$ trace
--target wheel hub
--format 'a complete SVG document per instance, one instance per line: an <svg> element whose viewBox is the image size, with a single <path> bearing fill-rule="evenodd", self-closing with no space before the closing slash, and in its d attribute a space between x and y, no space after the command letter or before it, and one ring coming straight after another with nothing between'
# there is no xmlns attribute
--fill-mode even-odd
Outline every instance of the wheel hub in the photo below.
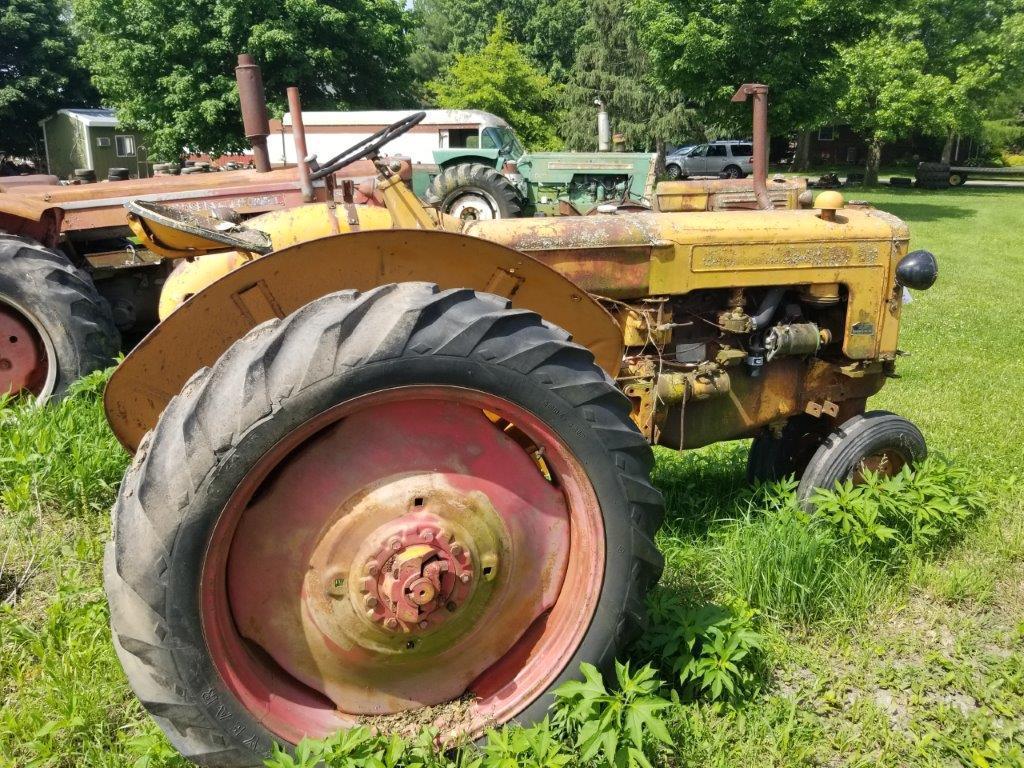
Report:
<svg viewBox="0 0 1024 768"><path fill-rule="evenodd" d="M393 714L473 696L466 722L435 724L444 731L469 733L508 719L537 697L564 667L590 623L603 575L604 547L599 508L581 468L542 422L509 402L465 388L418 386L386 390L352 400L305 423L263 456L229 501L206 550L202 594L204 632L219 672L235 694L275 732L293 741L351 726L356 716ZM543 467L535 458L543 447Z"/></svg>
<svg viewBox="0 0 1024 768"><path fill-rule="evenodd" d="M484 195L475 193L468 193L459 197L450 208L450 215L465 221L488 220L497 218L495 211L497 206Z"/></svg>
<svg viewBox="0 0 1024 768"><path fill-rule="evenodd" d="M47 358L43 345L31 323L14 308L0 302L0 393L15 393L26 390L38 395L42 389L45 381L47 368Z"/></svg>
<svg viewBox="0 0 1024 768"><path fill-rule="evenodd" d="M437 517L425 510L404 516L378 529L371 538L386 542L358 566L357 571L364 575L359 579L356 607L364 609L371 620L391 632L419 634L442 623L470 598L473 588L475 547L456 538L449 525L437 522Z"/></svg>

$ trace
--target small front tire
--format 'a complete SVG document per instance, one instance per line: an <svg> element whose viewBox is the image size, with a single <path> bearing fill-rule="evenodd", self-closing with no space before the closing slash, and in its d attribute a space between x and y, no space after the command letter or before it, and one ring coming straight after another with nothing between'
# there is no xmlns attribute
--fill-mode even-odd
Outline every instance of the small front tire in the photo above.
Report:
<svg viewBox="0 0 1024 768"><path fill-rule="evenodd" d="M896 475L906 465L912 466L924 460L927 455L926 442L920 430L909 420L886 411L874 411L852 417L827 436L811 458L803 474L797 492L802 504L807 508L815 489L831 489L840 481L860 482L867 471L888 476Z"/></svg>

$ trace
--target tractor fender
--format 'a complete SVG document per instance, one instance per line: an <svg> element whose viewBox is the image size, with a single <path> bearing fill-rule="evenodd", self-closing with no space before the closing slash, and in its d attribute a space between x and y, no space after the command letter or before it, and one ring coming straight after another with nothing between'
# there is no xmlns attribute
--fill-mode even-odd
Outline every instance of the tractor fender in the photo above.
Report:
<svg viewBox="0 0 1024 768"><path fill-rule="evenodd" d="M430 230L396 229L343 233L290 246L250 262L216 280L183 303L140 342L113 373L105 392L106 415L116 437L133 453L166 406L199 369L213 364L233 342L262 322L283 317L323 295L345 289L369 290L384 283L420 281L436 283L443 289L470 288L510 299L512 307L531 310L571 333L575 341L591 350L598 365L614 378L622 358L622 333L616 321L600 304L576 284L533 257L498 244L462 234Z"/></svg>

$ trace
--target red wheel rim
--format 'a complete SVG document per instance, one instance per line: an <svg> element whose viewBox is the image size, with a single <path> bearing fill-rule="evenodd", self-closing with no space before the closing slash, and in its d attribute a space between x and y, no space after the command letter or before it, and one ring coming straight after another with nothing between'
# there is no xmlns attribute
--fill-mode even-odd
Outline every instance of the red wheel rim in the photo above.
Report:
<svg viewBox="0 0 1024 768"><path fill-rule="evenodd" d="M446 740L476 735L519 714L551 685L575 654L595 612L603 578L604 530L596 495L579 461L548 426L516 404L470 389L419 385L377 392L336 406L295 429L257 462L230 498L210 538L201 581L201 620L211 656L225 684L251 715L278 737L295 743L304 736L321 737L371 716L396 716L404 726L433 725ZM457 706L434 708L455 699Z"/></svg>
<svg viewBox="0 0 1024 768"><path fill-rule="evenodd" d="M41 336L32 323L20 310L0 300L0 393L17 393L26 391L38 396L44 393L47 387L48 361L46 346Z"/></svg>

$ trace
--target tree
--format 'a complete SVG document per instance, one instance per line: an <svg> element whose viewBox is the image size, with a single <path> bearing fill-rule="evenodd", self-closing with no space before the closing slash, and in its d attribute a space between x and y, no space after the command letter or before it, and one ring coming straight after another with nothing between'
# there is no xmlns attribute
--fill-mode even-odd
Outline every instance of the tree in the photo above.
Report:
<svg viewBox="0 0 1024 768"><path fill-rule="evenodd" d="M510 40L504 18L501 14L485 45L475 53L458 55L449 70L441 77L428 83L428 89L441 108L474 108L491 112L505 119L529 147L535 149L557 149L560 142L554 131L554 115L559 91L547 76L530 61L522 47Z"/></svg>
<svg viewBox="0 0 1024 768"><path fill-rule="evenodd" d="M885 143L917 133L937 135L951 119L951 84L945 76L925 73L928 57L924 44L917 40L908 42L892 33L875 32L859 41L846 47L840 53L837 68L843 87L837 106L839 113L868 143L865 183L877 183L882 148Z"/></svg>
<svg viewBox="0 0 1024 768"><path fill-rule="evenodd" d="M654 68L663 86L681 91L710 120L733 132L750 134L750 106L733 104L728 99L743 82L761 82L770 86L770 129L775 134L802 133L805 145L808 131L834 119L834 105L840 91L830 64L836 57L836 46L857 39L869 14L879 5L879 0L846 0L842 2L823 2L819 0L637 0L634 12L643 45L649 50Z"/></svg>
<svg viewBox="0 0 1024 768"><path fill-rule="evenodd" d="M0 138L0 156L27 156L37 160L41 154L41 131L37 123L61 108L86 105L95 95L88 84L87 75L77 62L75 41L67 23L70 8L60 0L4 0L0 5L0 124L4 125Z"/></svg>
<svg viewBox="0 0 1024 768"><path fill-rule="evenodd" d="M561 131L571 149L597 150L595 99L600 99L606 104L613 131L624 135L627 148L659 152L659 160L663 160L666 138L678 141L699 134L692 111L686 108L680 92L666 86L655 77L647 51L640 42L632 18L624 13L620 0L595 0L590 3L588 17L579 34L577 51L568 79L563 103L565 108Z"/></svg>
<svg viewBox="0 0 1024 768"><path fill-rule="evenodd" d="M261 66L271 113L280 116L286 109L285 87L296 84L301 89L304 108L325 109L398 106L407 95L410 79L406 68L408 15L395 0L162 0L73 0L76 24L81 29L84 56L93 73L93 80L109 106L116 107L122 124L149 134L151 156L172 158L184 149L221 153L245 147L233 72L239 52L251 53Z"/></svg>
<svg viewBox="0 0 1024 768"><path fill-rule="evenodd" d="M561 82L572 62L575 49L575 36L586 15L586 0L415 0L413 6L415 25L410 63L418 78L425 82L436 78L454 62L455 56L476 51L482 47L500 15L504 15L507 33L511 40L521 45L532 61L556 82Z"/></svg>
<svg viewBox="0 0 1024 768"><path fill-rule="evenodd" d="M986 115L1007 87L1020 80L1024 69L1024 4L1005 0L912 0L891 23L904 39L920 41L927 53L925 72L943 77L950 83L943 117L946 141L942 161L948 162L956 133L978 134Z"/></svg>

